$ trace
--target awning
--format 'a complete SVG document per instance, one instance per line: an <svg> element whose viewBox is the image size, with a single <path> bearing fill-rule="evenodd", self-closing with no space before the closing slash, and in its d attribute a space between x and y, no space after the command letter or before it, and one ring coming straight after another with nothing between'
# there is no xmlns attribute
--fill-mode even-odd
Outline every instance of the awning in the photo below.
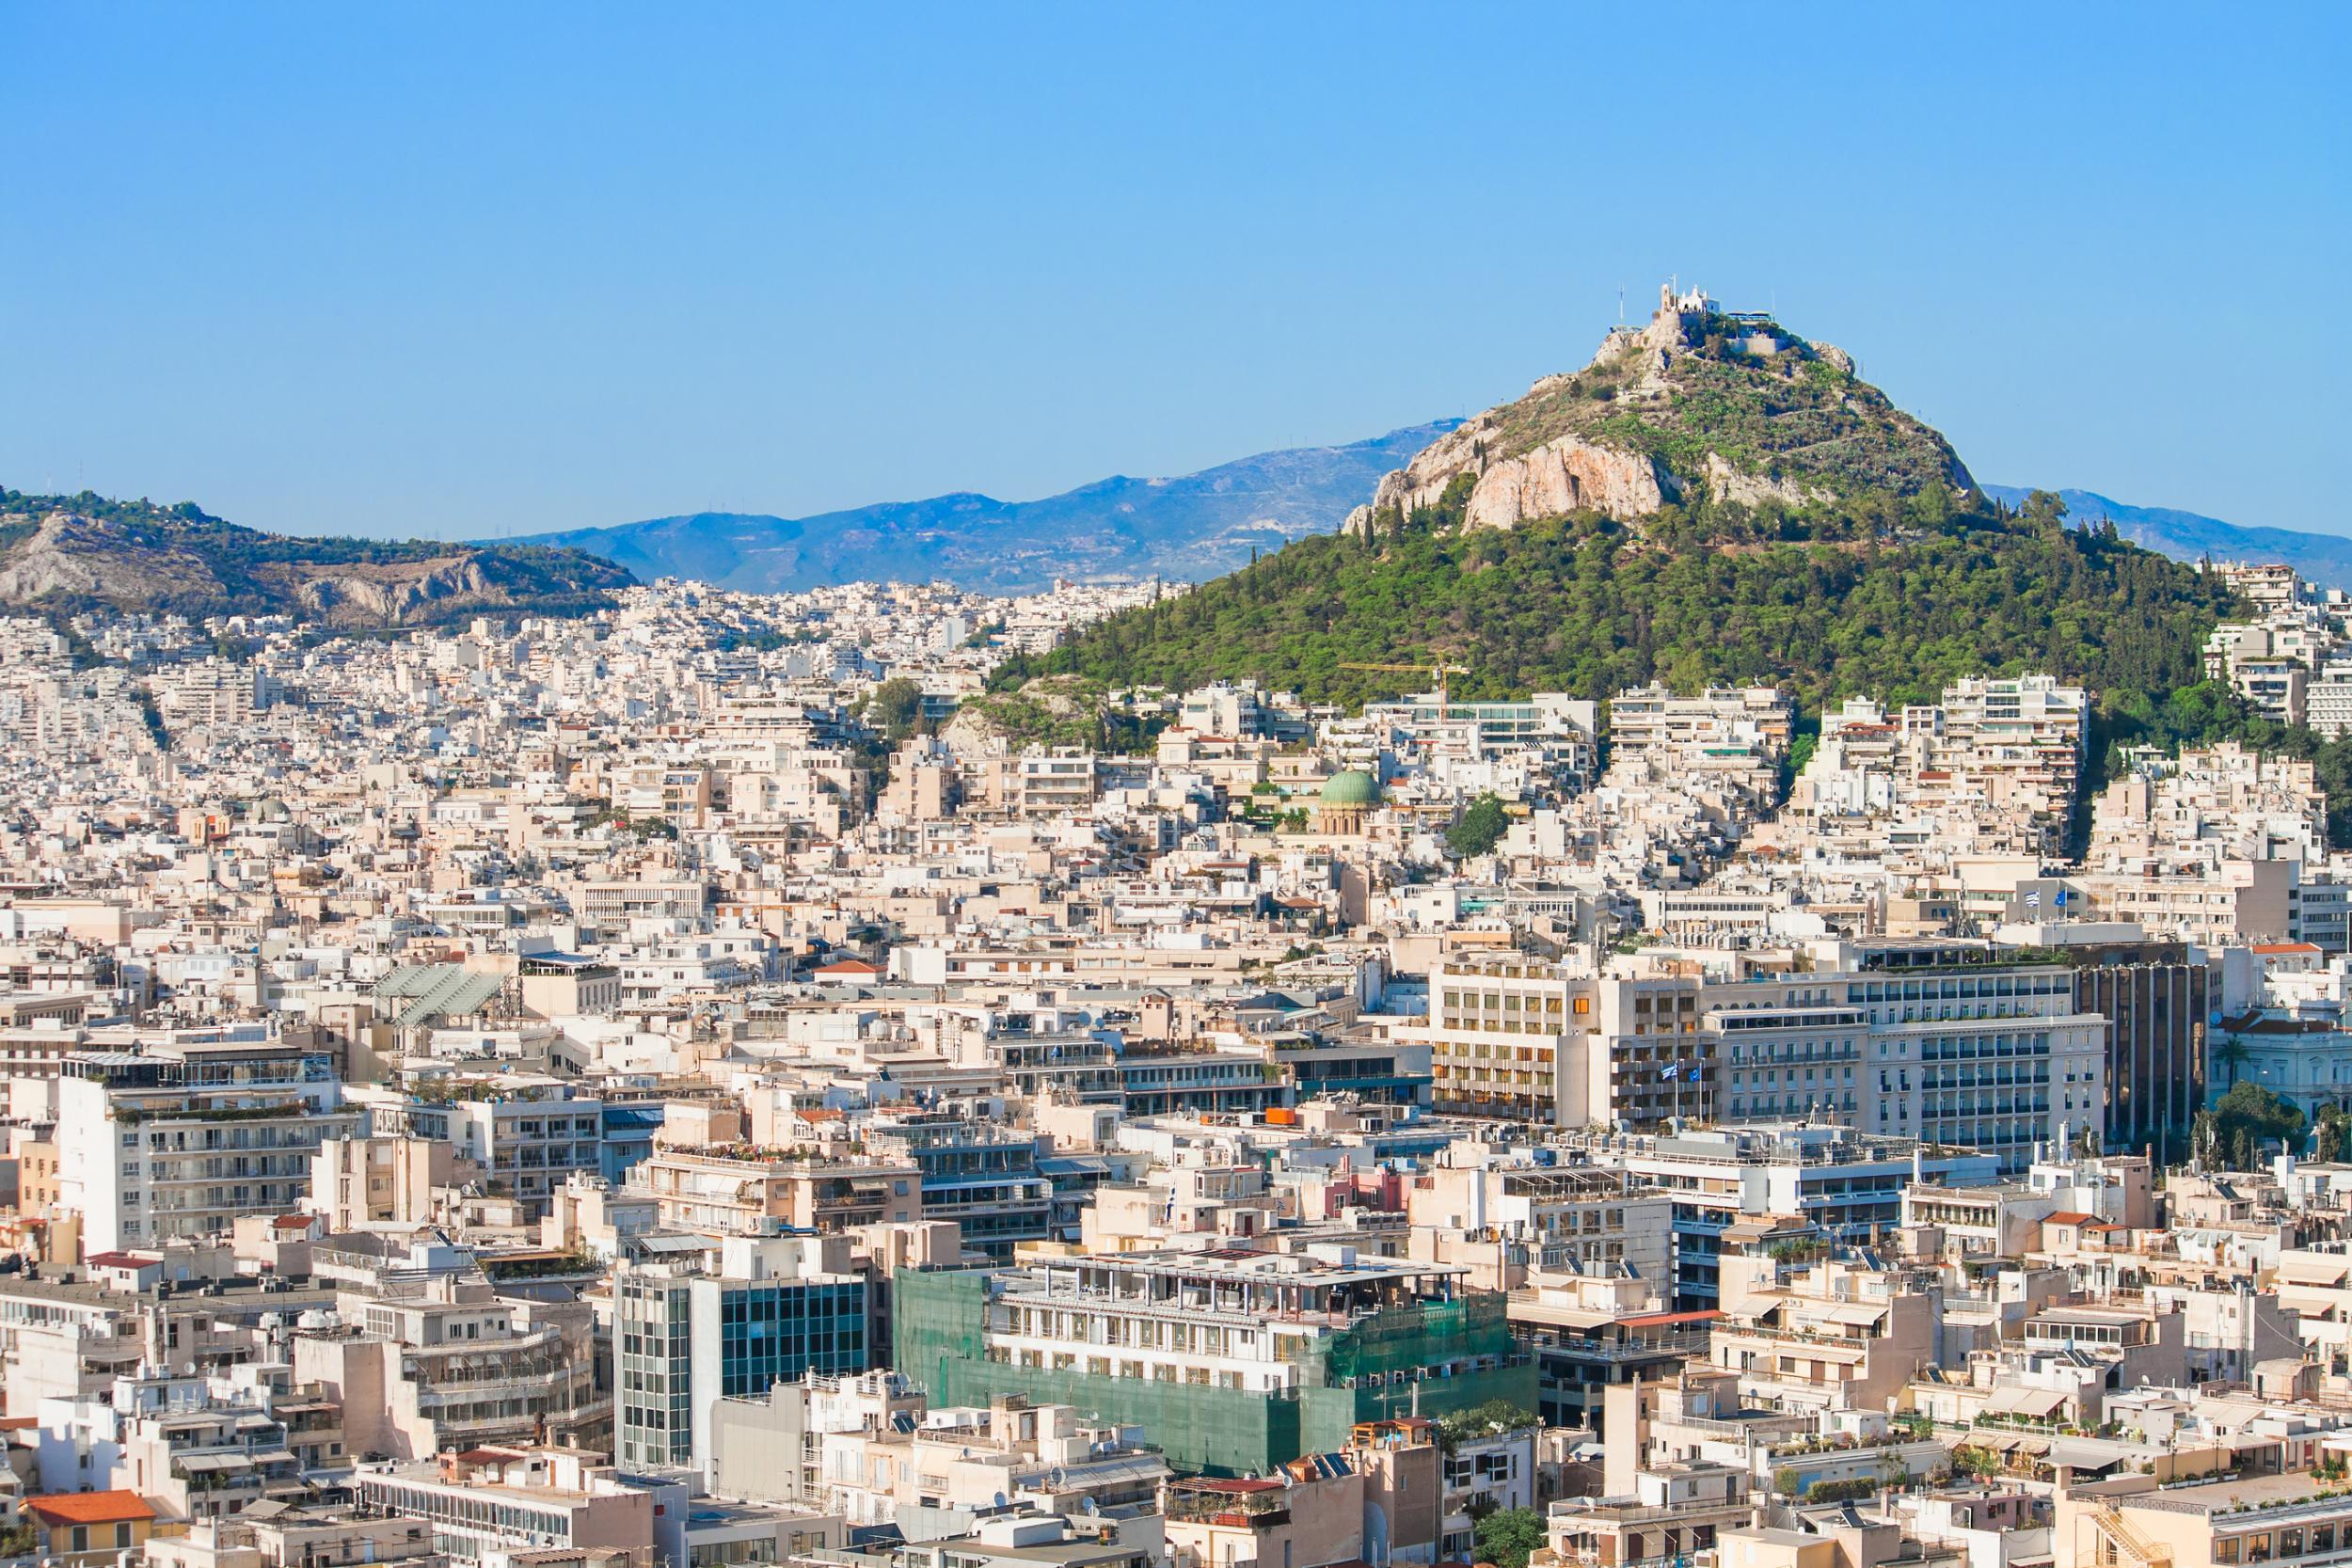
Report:
<svg viewBox="0 0 2352 1568"><path fill-rule="evenodd" d="M2036 1388L2005 1386L1994 1390L1984 1408L1987 1414L2007 1414L2037 1418L2046 1418L2064 1407L2069 1396L2063 1393Z"/></svg>
<svg viewBox="0 0 2352 1568"><path fill-rule="evenodd" d="M1837 1304L1830 1307L1820 1315L1828 1321L1846 1326L1875 1327L1883 1320L1888 1310L1887 1307L1864 1304Z"/></svg>
<svg viewBox="0 0 2352 1568"><path fill-rule="evenodd" d="M191 1473L205 1473L253 1468L253 1462L245 1455L236 1453L199 1453L178 1458L175 1463L177 1469Z"/></svg>

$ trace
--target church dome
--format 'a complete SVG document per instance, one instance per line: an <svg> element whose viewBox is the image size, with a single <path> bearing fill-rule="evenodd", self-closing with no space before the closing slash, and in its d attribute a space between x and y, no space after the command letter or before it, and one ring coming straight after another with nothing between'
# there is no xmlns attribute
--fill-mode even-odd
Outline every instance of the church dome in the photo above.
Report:
<svg viewBox="0 0 2352 1568"><path fill-rule="evenodd" d="M1333 806L1369 806L1378 803L1381 792L1377 782L1370 773L1358 769L1347 769L1334 775L1323 785L1320 798L1323 804Z"/></svg>

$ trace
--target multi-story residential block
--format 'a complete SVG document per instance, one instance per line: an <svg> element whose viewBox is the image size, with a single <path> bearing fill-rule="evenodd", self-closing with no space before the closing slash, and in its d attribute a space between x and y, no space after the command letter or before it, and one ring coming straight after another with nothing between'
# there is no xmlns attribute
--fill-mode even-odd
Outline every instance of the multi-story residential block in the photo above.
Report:
<svg viewBox="0 0 2352 1568"><path fill-rule="evenodd" d="M356 1132L360 1113L342 1106L337 1079L326 1055L257 1029L180 1039L136 1052L83 1052L68 1057L58 1089L59 1199L80 1214L84 1247L96 1252L226 1233L238 1216L254 1212L291 1212L310 1194L311 1160L326 1138Z"/></svg>
<svg viewBox="0 0 2352 1568"><path fill-rule="evenodd" d="M1431 974L1428 1022L1395 1033L1432 1049L1433 1104L1439 1111L1553 1126L1654 1127L1672 1117L1708 1118L1716 1113L1715 1039L1700 1027L1701 987L1694 976L1597 977L1572 964L1546 962L1514 955L1444 959Z"/></svg>
<svg viewBox="0 0 2352 1568"><path fill-rule="evenodd" d="M325 1138L311 1163L311 1192L308 1204L331 1232L354 1231L380 1224L421 1224L433 1218L437 1194L473 1177L480 1167L463 1160L453 1144L434 1137L351 1137Z"/></svg>
<svg viewBox="0 0 2352 1568"><path fill-rule="evenodd" d="M1039 1168L1040 1139L990 1121L951 1115L915 1115L877 1118L866 1138L878 1158L913 1164L920 1171L921 1212L926 1219L957 1221L966 1248L998 1261L1009 1261L1020 1244L1046 1240L1051 1233L1052 1186Z"/></svg>
<svg viewBox="0 0 2352 1568"><path fill-rule="evenodd" d="M346 1405L342 1438L350 1451L415 1459L467 1447L543 1440L587 1445L609 1443L612 1418L612 1395L599 1386L591 1323L584 1308L502 1295L468 1251L426 1241L399 1251L361 1250L363 1237L333 1238L314 1255L315 1265L348 1281L324 1320L296 1323L287 1352L298 1377L324 1387Z"/></svg>
<svg viewBox="0 0 2352 1568"><path fill-rule="evenodd" d="M1733 1232L1745 1224L1783 1216L1806 1230L1851 1242L1866 1242L1900 1223L1905 1183L1925 1179L1952 1187L1994 1181L2001 1164L1991 1155L1827 1125L1781 1125L1689 1131L1660 1135L1565 1135L1560 1143L1599 1168L1618 1170L1674 1195L1677 1239L1675 1290L1678 1304L1689 1308L1714 1307L1719 1295L1718 1264L1726 1245L1741 1244Z"/></svg>
<svg viewBox="0 0 2352 1568"><path fill-rule="evenodd" d="M2073 975L2063 964L2018 965L1979 943L1816 943L1804 962L1718 980L1670 963L1662 974L1598 978L1520 957L1445 960L1432 973L1429 1023L1398 1033L1432 1046L1435 1105L1441 1110L1561 1126L1645 1130L1678 1121L1767 1122L1791 1117L1825 1117L1874 1132L1993 1150L2007 1168L2022 1168L2035 1146L2105 1117L2106 1019L2076 1007Z"/></svg>
<svg viewBox="0 0 2352 1568"><path fill-rule="evenodd" d="M1795 730L1795 703L1788 693L1772 688L1710 688L1694 697L1679 697L1661 685L1622 691L1608 705L1611 747L1637 753L1721 745L1753 737L1775 754L1785 752Z"/></svg>
<svg viewBox="0 0 2352 1568"><path fill-rule="evenodd" d="M914 1161L882 1160L860 1154L830 1157L804 1150L759 1149L740 1146L710 1148L658 1148L629 1171L625 1195L647 1197L655 1203L659 1224L668 1228L721 1234L767 1235L780 1228L833 1233L877 1223L908 1224L923 1218L922 1170Z"/></svg>
<svg viewBox="0 0 2352 1568"><path fill-rule="evenodd" d="M1689 1361L1706 1356L1714 1309L1677 1310L1670 1307L1672 1279L1574 1273L1532 1275L1525 1286L1511 1292L1507 1312L1516 1338L1535 1362L1539 1377L1536 1413L1547 1426L1581 1427L1604 1437L1607 1389L1670 1375Z"/></svg>
<svg viewBox="0 0 2352 1568"><path fill-rule="evenodd" d="M516 1196L532 1220L545 1213L552 1194L577 1173L601 1173L602 1102L572 1083L509 1076L489 1084L462 1086L446 1096L432 1092L412 1101L398 1117L409 1137L446 1143L480 1168L492 1189Z"/></svg>
<svg viewBox="0 0 2352 1568"><path fill-rule="evenodd" d="M572 1552L631 1568L653 1568L656 1511L685 1503L685 1487L674 1487L667 1500L657 1488L625 1482L613 1470L592 1464L593 1456L554 1449L480 1449L429 1462L362 1465L352 1477L351 1491L358 1503L378 1516L418 1519L430 1526L442 1554L452 1562L486 1567L530 1552Z"/></svg>

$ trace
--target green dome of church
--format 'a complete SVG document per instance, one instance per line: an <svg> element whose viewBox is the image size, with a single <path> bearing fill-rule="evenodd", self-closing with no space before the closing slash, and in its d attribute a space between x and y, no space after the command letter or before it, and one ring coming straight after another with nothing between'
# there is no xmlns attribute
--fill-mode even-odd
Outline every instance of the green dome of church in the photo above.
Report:
<svg viewBox="0 0 2352 1568"><path fill-rule="evenodd" d="M1323 804L1337 806L1370 806L1379 802L1381 792L1378 784L1371 773L1357 769L1347 769L1334 775L1324 784L1320 798Z"/></svg>

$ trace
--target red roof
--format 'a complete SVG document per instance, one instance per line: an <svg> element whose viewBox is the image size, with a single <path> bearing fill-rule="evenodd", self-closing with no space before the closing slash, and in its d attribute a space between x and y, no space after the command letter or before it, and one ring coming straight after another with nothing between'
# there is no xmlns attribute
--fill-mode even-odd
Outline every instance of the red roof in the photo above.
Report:
<svg viewBox="0 0 2352 1568"><path fill-rule="evenodd" d="M2315 944L2309 942L2253 943L2250 950L2257 954L2319 953L2321 949Z"/></svg>
<svg viewBox="0 0 2352 1568"><path fill-rule="evenodd" d="M25 1499L23 1507L47 1524L82 1525L156 1519L157 1511L133 1490L114 1490L98 1492L51 1495Z"/></svg>
<svg viewBox="0 0 2352 1568"><path fill-rule="evenodd" d="M875 975L884 973L881 967L861 959L850 958L833 962L818 967L813 972L819 974L858 974Z"/></svg>
<svg viewBox="0 0 2352 1568"><path fill-rule="evenodd" d="M1624 1327L1652 1327L1709 1321L1721 1318L1724 1314L1717 1308L1646 1314L1617 1320Z"/></svg>
<svg viewBox="0 0 2352 1568"><path fill-rule="evenodd" d="M2073 1226L2079 1226L2093 1220L2097 1217L2086 1212L2058 1212L2045 1216L2046 1223Z"/></svg>
<svg viewBox="0 0 2352 1568"><path fill-rule="evenodd" d="M85 1259L87 1266L97 1268L140 1268L159 1265L160 1259L145 1258L124 1251L110 1251L91 1255Z"/></svg>

